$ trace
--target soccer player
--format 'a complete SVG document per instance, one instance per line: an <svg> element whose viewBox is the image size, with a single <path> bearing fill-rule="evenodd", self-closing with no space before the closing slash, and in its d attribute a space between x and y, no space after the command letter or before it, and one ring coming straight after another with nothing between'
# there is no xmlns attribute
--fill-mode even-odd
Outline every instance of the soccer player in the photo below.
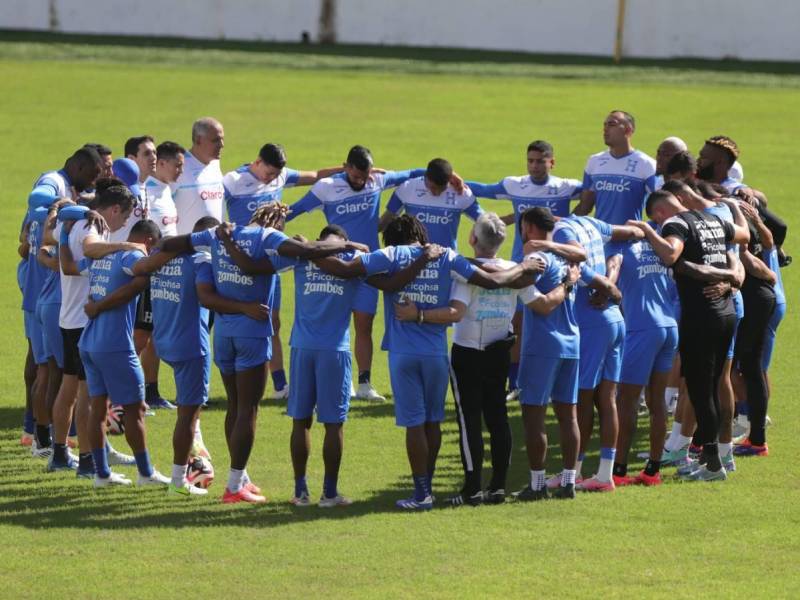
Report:
<svg viewBox="0 0 800 600"><path fill-rule="evenodd" d="M666 266L674 268L676 282L681 303L681 318L679 324L679 347L682 371L697 420L696 438L703 446L697 468L686 476L691 480L712 481L727 479L727 473L721 461L717 440L720 429L720 409L716 383L720 377L735 323L735 312L729 295L719 298L710 299L704 295L704 283L723 280L737 286L741 285L740 273L729 267L738 259L726 250L726 243L748 243L750 234L747 229L703 212L686 210L674 195L664 190L651 193L647 203L647 215L662 227L660 234L645 222L631 220L630 224L640 228L655 252ZM731 203L731 210L741 218L737 208Z"/></svg>
<svg viewBox="0 0 800 600"><path fill-rule="evenodd" d="M201 303L218 313L214 338L214 360L220 370L228 399L228 410L226 416L226 436L231 457L231 469L223 499L224 503L252 502L259 503L267 502L246 475L246 466L253 445L258 404L263 394L265 382L265 366L271 355L270 339L272 334L266 302L272 275L245 275L232 260L213 230L174 237L163 241L163 250L183 252L194 249L211 248L212 279L199 281L198 292ZM278 202L274 202L257 209L248 227L235 226L229 236L250 256L256 259L276 254L301 258L317 258L351 249L362 249L362 245L349 242L302 242L289 238L274 226L280 226L288 207ZM211 304L204 299L204 292L215 290L222 299L248 303L248 310L243 315L238 306L231 309L217 302Z"/></svg>
<svg viewBox="0 0 800 600"><path fill-rule="evenodd" d="M580 447L576 465L576 481L581 489L588 491L610 491L614 489L613 473L618 427L616 404L616 390L622 362L622 348L625 336L625 322L619 309L620 291L606 276L605 246L608 242L642 238L641 232L635 228L623 226L613 226L592 217L574 215L557 221L552 234L552 241L577 245L585 249L588 258L581 266L582 275L575 301L575 316L580 330L579 387L577 412L581 436ZM595 405L599 414L601 443L599 468L596 475L584 481L581 480L581 467L593 428ZM555 489L561 485L561 479L558 475L548 480L548 488Z"/></svg>
<svg viewBox="0 0 800 600"><path fill-rule="evenodd" d="M589 159L585 169L580 202L573 212L578 215L588 215L594 207L596 218L613 225L622 225L631 219L637 220L641 219L646 195L655 189L656 164L653 159L632 146L631 139L635 131L635 121L632 115L624 111L614 110L606 117L603 127L603 138L608 150L592 155Z"/></svg>
<svg viewBox="0 0 800 600"><path fill-rule="evenodd" d="M289 221L304 213L319 209L324 212L328 224L339 224L348 234L349 239L365 244L372 250L379 249L378 236L381 191L399 186L409 179L425 174L423 169L381 172L373 171L374 162L371 152L364 146L356 145L349 150L342 172L316 182L308 193L290 207ZM378 302L378 291L365 283L361 288L354 304L355 356L359 372L355 398L377 402L386 400L374 389L370 381L373 353L372 330Z"/></svg>
<svg viewBox="0 0 800 600"><path fill-rule="evenodd" d="M428 164L424 176L411 179L399 186L392 195L379 224L379 230L383 230L388 222L392 220L401 210L416 217L425 227L431 242L457 250L458 229L462 213L475 221L483 211L469 188L465 187L459 192L449 183L453 178L453 169L448 160L441 158L434 158Z"/></svg>
<svg viewBox="0 0 800 600"><path fill-rule="evenodd" d="M163 237L177 236L177 228L178 216L171 190L171 185L175 183L183 172L185 149L175 142L165 141L158 145L156 149L156 160L154 172L145 179L141 189L148 218L157 224Z"/></svg>
<svg viewBox="0 0 800 600"><path fill-rule="evenodd" d="M440 424L444 417L444 402L448 387L447 325L459 321L467 307L463 303L451 300L451 283L459 277L474 284L493 289L509 286L531 284L530 274L541 270L541 262L533 260L508 270L489 273L475 266L451 249L424 268L414 280L397 293L384 293L385 333L382 348L388 351L391 383L395 401L396 425L406 428L406 446L414 483L414 493L412 497L398 501L396 506L405 510L427 510L433 507L432 481L441 442ZM367 275L386 273L391 275L418 258L428 240L425 228L417 218L405 213L388 223L383 233L385 248L356 258L362 264Z"/></svg>
<svg viewBox="0 0 800 600"><path fill-rule="evenodd" d="M255 210L264 204L281 200L284 188L300 185L311 185L320 179L331 176L342 171L342 167L327 168L316 171L299 171L285 167L287 161L284 147L278 144L268 143L261 147L258 156L254 161L226 174L223 179L229 221L243 225L249 223ZM270 367L276 399L285 399L289 393L283 363L282 343L280 336L280 320L281 284L280 277L275 277L268 302L270 309L274 334L272 341L273 355L270 363Z"/></svg>
<svg viewBox="0 0 800 600"><path fill-rule="evenodd" d="M675 155L679 153L689 151L686 144L680 137L671 136L664 139L658 146L655 159L656 163L656 176L655 189L660 189L663 185L667 172L667 166Z"/></svg>
<svg viewBox="0 0 800 600"><path fill-rule="evenodd" d="M199 219L205 216L211 216L221 222L223 218L223 209L224 191L219 160L224 143L224 130L220 122L210 117L205 117L194 121L192 128L192 147L185 155L184 169L174 186L173 196L178 215L177 234L188 234Z"/></svg>
<svg viewBox="0 0 800 600"><path fill-rule="evenodd" d="M88 434L95 466L94 486L131 485L130 479L111 471L106 448L106 426L109 397L113 397L115 405L123 406L126 438L133 452L138 471L137 486L167 485L170 480L153 468L146 444L144 390L144 376L133 344L133 328L137 296L148 282L142 275L161 266L173 256L163 252L150 256L146 255L160 238L160 232L154 222L145 220L134 225L129 236L129 243L140 245L141 249L121 250L109 254L100 259L74 262L67 244L60 248L62 267L67 275L77 272L89 279L89 301L84 308L89 320L79 341L80 355L86 371L89 400L91 405ZM104 198L113 194L133 200L124 188L112 188L103 193ZM66 224L62 232L64 242L68 239L70 225Z"/></svg>
<svg viewBox="0 0 800 600"><path fill-rule="evenodd" d="M133 160L137 164L139 171L139 184L142 188L147 178L155 173L157 158L156 148L153 137L149 135L130 137L125 143L124 148L124 154L126 158Z"/></svg>
<svg viewBox="0 0 800 600"><path fill-rule="evenodd" d="M112 150L106 145L99 143L87 143L83 147L96 151L101 160L101 171L99 177L103 178L112 177L114 176L112 168L113 161Z"/></svg>

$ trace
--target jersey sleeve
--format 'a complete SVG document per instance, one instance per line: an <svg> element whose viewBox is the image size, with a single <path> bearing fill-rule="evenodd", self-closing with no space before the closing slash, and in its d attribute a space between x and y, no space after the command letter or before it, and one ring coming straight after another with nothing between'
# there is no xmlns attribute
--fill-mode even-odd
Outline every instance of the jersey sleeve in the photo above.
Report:
<svg viewBox="0 0 800 600"><path fill-rule="evenodd" d="M689 230L688 225L684 220L677 217L672 217L664 222L661 231L661 236L665 238L668 237L675 237L684 242L689 238Z"/></svg>
<svg viewBox="0 0 800 600"><path fill-rule="evenodd" d="M291 187L296 186L300 178L300 171L288 168L284 168L285 183L284 184L285 187Z"/></svg>
<svg viewBox="0 0 800 600"><path fill-rule="evenodd" d="M600 234L602 238L604 245L610 241L613 234L613 227L606 222L592 217L592 222L593 224Z"/></svg>
<svg viewBox="0 0 800 600"><path fill-rule="evenodd" d="M628 242L611 242L606 245L605 248L606 257L609 258L619 255L622 255L626 246L628 245Z"/></svg>
<svg viewBox="0 0 800 600"><path fill-rule="evenodd" d="M314 188L313 188L304 195L301 199L290 206L290 211L286 218L287 222L304 213L313 211L322 207L322 201L314 192Z"/></svg>
<svg viewBox="0 0 800 600"><path fill-rule="evenodd" d="M474 221L478 219L483 212L484 212L477 200L473 196L473 201L464 211L466 215Z"/></svg>
<svg viewBox="0 0 800 600"><path fill-rule="evenodd" d="M585 263L581 263L579 283L588 286L595 278L598 274L595 270L590 267Z"/></svg>
<svg viewBox="0 0 800 600"><path fill-rule="evenodd" d="M214 281L212 268L209 262L203 261L195 264L195 284L212 284L213 286Z"/></svg>
<svg viewBox="0 0 800 600"><path fill-rule="evenodd" d="M645 186L647 193L651 193L657 189L657 177L654 173L645 179Z"/></svg>
<svg viewBox="0 0 800 600"><path fill-rule="evenodd" d="M487 184L476 182L468 181L464 183L472 192L474 196L482 198L493 198L495 199L509 195L502 181L494 184Z"/></svg>
<svg viewBox="0 0 800 600"><path fill-rule="evenodd" d="M724 232L726 242L731 242L735 234L735 230L733 224L724 220L719 219L722 224Z"/></svg>
<svg viewBox="0 0 800 600"><path fill-rule="evenodd" d="M59 221L81 220L86 218L86 214L89 210L89 207L78 205L71 205L60 208L58 212L57 219Z"/></svg>
<svg viewBox="0 0 800 600"><path fill-rule="evenodd" d="M571 190L570 195L569 193L571 199L576 198L582 193L585 184L579 180L575 179L567 179L566 181L569 189Z"/></svg>
<svg viewBox="0 0 800 600"><path fill-rule="evenodd" d="M215 228L190 234L190 243L193 248L208 248L211 246L215 236Z"/></svg>
<svg viewBox="0 0 800 600"><path fill-rule="evenodd" d="M572 242L579 242L578 238L576 234L572 228L568 226L564 226L562 227L558 227L553 233L552 238L554 242L566 244Z"/></svg>
<svg viewBox="0 0 800 600"><path fill-rule="evenodd" d="M468 281L477 270L475 266L465 258L451 249L448 252L448 258L450 262L450 269L452 274L463 279L464 281Z"/></svg>
<svg viewBox="0 0 800 600"><path fill-rule="evenodd" d="M145 258L145 254L138 250L135 250L124 253L122 257L121 262L122 269L127 275L134 276L133 270L133 266L141 259Z"/></svg>
<svg viewBox="0 0 800 600"><path fill-rule="evenodd" d="M93 261L89 258L86 257L77 262L76 266L78 271L80 275L88 278L90 274L89 269Z"/></svg>
<svg viewBox="0 0 800 600"><path fill-rule="evenodd" d="M538 297L542 295L542 294L534 285L530 285L520 290L518 296L520 300L523 304L527 305L534 301Z"/></svg>
<svg viewBox="0 0 800 600"><path fill-rule="evenodd" d="M361 254L361 260L366 272L367 277L378 274L391 272L390 271L394 263L395 251L395 247L390 246L368 253Z"/></svg>
<svg viewBox="0 0 800 600"><path fill-rule="evenodd" d="M283 243L290 238L282 232L275 229L269 228L270 229L265 229L262 235L262 246L261 248L264 255L269 255L270 257L275 254Z"/></svg>
<svg viewBox="0 0 800 600"><path fill-rule="evenodd" d="M382 175L383 181L381 187L382 189L393 188L405 183L407 180L423 176L427 170L424 169L411 169L413 170L395 171L389 171L383 174Z"/></svg>
<svg viewBox="0 0 800 600"><path fill-rule="evenodd" d="M396 214L400 211L403 206L403 202L396 190L392 195L389 201L386 206L386 209L390 212Z"/></svg>
<svg viewBox="0 0 800 600"><path fill-rule="evenodd" d="M468 306L470 303L472 295L472 289L470 285L465 282L459 281L454 281L451 288L450 301L458 301Z"/></svg>
<svg viewBox="0 0 800 600"><path fill-rule="evenodd" d="M276 272L282 272L290 270L299 265L299 259L292 257L285 257L278 254L269 255L269 260Z"/></svg>

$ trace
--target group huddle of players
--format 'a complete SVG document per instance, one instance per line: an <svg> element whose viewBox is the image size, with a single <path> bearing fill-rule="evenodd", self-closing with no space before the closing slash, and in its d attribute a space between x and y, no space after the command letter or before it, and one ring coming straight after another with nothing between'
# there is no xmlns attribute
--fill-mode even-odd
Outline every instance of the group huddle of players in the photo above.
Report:
<svg viewBox="0 0 800 600"><path fill-rule="evenodd" d="M36 457L48 458L48 471L73 470L99 487L134 483L112 466L136 465L138 485L164 486L173 497L204 495L213 476L198 417L208 400L212 353L227 395L225 434L231 464L222 502L267 502L246 471L268 370L293 422L290 444L297 507L312 504L306 475L313 415L325 428L321 508L351 504L338 488L344 429L351 399L386 401L370 383L373 320L383 290L386 349L397 425L404 428L414 491L396 505L405 510L429 510L449 384L455 400L464 483L448 505L504 502L512 444L506 402L520 400L531 479L514 497L519 501L574 497L576 490L611 491L623 484L660 485L662 467L675 466L681 478L697 481L723 481L735 467L734 456L767 456L768 370L777 328L786 310L780 270L792 260L781 251L787 225L770 209L766 195L743 184L738 145L725 135L708 138L696 159L678 137L664 139L654 159L631 145L636 123L630 113L614 110L603 121L604 151L589 157L582 180L556 177L553 145L539 139L527 146L527 175L506 177L494 185L463 180L446 159L432 159L425 168L394 172L375 167L369 149L354 145L342 166L310 171L290 170L280 144L264 144L255 160L222 176L223 126L211 117L194 121L191 148L145 136L129 138L119 159L103 144L86 144L68 158L62 169L43 173L32 187L20 238L18 275L29 352L25 370L27 401L22 441ZM145 415L156 408L176 411L171 477L153 468L147 448ZM280 276L292 270L295 296L287 382L280 335ZM650 415L650 448L643 470L628 476L628 461L641 397ZM547 479L545 412L550 403L557 417L563 470ZM292 220L319 208L328 222L314 242L292 233ZM582 466L598 414L600 459L596 474L583 478ZM161 398L157 382L160 361L172 367L177 393L175 404ZM472 257L456 252L461 213L475 221L469 236ZM502 217L481 207L476 198L509 200L514 211ZM280 202L284 187L309 185L311 190L290 207ZM107 441L107 431L124 432L134 456L119 453ZM484 422L490 437L492 475L487 485L483 480ZM497 257L510 225L515 229L511 261ZM352 383L350 318L354 325L358 385ZM394 189L382 215L381 192Z"/></svg>

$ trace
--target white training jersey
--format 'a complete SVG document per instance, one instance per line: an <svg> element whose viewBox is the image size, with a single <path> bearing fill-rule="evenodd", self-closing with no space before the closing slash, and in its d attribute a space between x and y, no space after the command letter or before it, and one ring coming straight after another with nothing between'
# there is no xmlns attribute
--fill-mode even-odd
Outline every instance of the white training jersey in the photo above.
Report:
<svg viewBox="0 0 800 600"><path fill-rule="evenodd" d="M741 164L736 160L728 172L728 178L732 179L738 182L742 182L744 178L743 168Z"/></svg>
<svg viewBox="0 0 800 600"><path fill-rule="evenodd" d="M171 188L168 184L164 183L152 176L149 176L142 186L142 190L147 218L155 222L159 228L163 237L168 237L177 235L177 230L178 216L176 207L173 200Z"/></svg>
<svg viewBox="0 0 800 600"><path fill-rule="evenodd" d="M84 276L69 276L62 273L60 277L62 300L59 316L59 326L65 329L75 329L85 327L88 322L88 318L83 309L89 297L90 279ZM77 221L69 233L69 247L74 260L78 262L84 258L83 245L84 239L91 234L99 236L99 232L94 228L86 228L87 221ZM59 240L63 223L58 222L56 226L54 237ZM99 237L104 241L108 239L108 234Z"/></svg>
<svg viewBox="0 0 800 600"><path fill-rule="evenodd" d="M179 235L191 233L195 223L200 219L206 216L211 216L222 222L224 197L223 177L219 160L213 160L207 164L202 163L189 152L186 152L183 172L174 185L173 199L178 213L177 231Z"/></svg>
<svg viewBox="0 0 800 600"><path fill-rule="evenodd" d="M134 206L128 218L123 226L118 230L110 232L108 236L108 241L115 243L127 241L131 230L135 224L142 220L147 219L147 212L141 197L135 197Z"/></svg>

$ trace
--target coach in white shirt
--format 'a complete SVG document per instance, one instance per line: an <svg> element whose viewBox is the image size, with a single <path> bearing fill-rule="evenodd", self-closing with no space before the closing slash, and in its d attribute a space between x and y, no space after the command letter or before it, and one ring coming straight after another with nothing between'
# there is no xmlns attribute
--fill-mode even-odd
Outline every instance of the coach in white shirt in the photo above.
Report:
<svg viewBox="0 0 800 600"><path fill-rule="evenodd" d="M219 161L224 142L224 131L221 123L210 117L203 117L194 122L192 128L192 145L190 151L185 154L185 162L183 172L175 184L173 196L178 215L177 232L180 235L191 233L194 225L201 217L210 216L222 222L224 199L223 177Z"/></svg>

